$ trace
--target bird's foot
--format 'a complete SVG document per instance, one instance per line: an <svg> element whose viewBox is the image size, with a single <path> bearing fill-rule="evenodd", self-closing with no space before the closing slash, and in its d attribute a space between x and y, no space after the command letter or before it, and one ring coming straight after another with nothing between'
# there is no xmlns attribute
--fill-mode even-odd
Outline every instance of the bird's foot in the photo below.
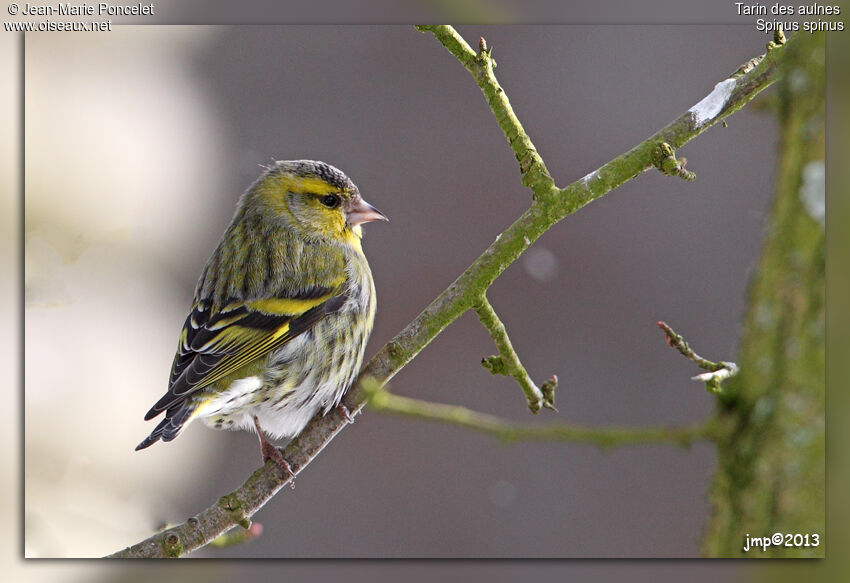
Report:
<svg viewBox="0 0 850 583"><path fill-rule="evenodd" d="M264 462L272 460L294 481L296 476L291 467L281 454L280 450L268 441L265 440L261 447Z"/></svg>
<svg viewBox="0 0 850 583"><path fill-rule="evenodd" d="M354 424L354 418L351 413L351 412L344 404L341 403L336 406L336 408L345 418L349 424Z"/></svg>
<svg viewBox="0 0 850 583"><path fill-rule="evenodd" d="M291 485L294 489L294 482L296 475L289 464L282 455L279 449L270 442L265 436L259 425L258 419L254 415L254 422L260 442L264 463L273 460L291 479Z"/></svg>

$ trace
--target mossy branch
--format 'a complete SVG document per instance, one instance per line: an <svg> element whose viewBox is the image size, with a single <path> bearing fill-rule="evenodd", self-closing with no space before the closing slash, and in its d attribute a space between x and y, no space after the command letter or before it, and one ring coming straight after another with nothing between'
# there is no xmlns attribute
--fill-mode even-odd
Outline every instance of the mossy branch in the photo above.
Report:
<svg viewBox="0 0 850 583"><path fill-rule="evenodd" d="M828 543L825 495L827 488L826 461L826 336L827 243L822 219L808 207L805 189L807 169L827 167L825 137L828 130L840 135L849 135L846 116L843 125L830 125L825 100L827 85L826 33L797 33L787 41L782 60L783 75L776 92L779 135L773 202L764 228L764 242L748 293L748 307L743 318L739 355L740 373L725 383L715 411L717 468L708 494L712 510L702 543L704 555L715 557L824 557ZM805 547L777 545L756 553L744 551L746 533L811 533L821 537L820 545ZM821 197L826 197L826 182L816 187Z"/></svg>
<svg viewBox="0 0 850 583"><path fill-rule="evenodd" d="M483 325L490 333L499 352L499 356L493 356L482 359L482 365L492 373L512 376L520 386L526 398L529 409L536 414L543 407L554 410L554 392L558 381L555 375L545 383L545 392L532 381L514 349L503 324L483 293L473 307Z"/></svg>
<svg viewBox="0 0 850 583"><path fill-rule="evenodd" d="M403 416L450 424L490 435L505 443L525 441L560 441L586 444L604 448L629 445L669 444L687 447L698 441L712 440L713 436L713 425L710 421L682 427L591 427L567 423L552 423L536 425L516 423L490 415L474 411L464 407L430 402L391 394L385 389L373 384L367 386L368 406L375 410Z"/></svg>
<svg viewBox="0 0 850 583"><path fill-rule="evenodd" d="M750 61L731 78L719 83L711 94L671 123L630 150L561 190L556 187L536 149L514 113L506 95L494 76L491 51L482 40L476 54L451 26L421 26L419 30L430 32L469 70L483 92L519 163L522 183L535 193L531 206L511 225L444 291L393 339L378 351L361 372L361 378L373 377L382 387L445 328L467 310L472 308L486 290L521 253L556 223L653 166L652 151L661 141L678 148L741 108L777 79L777 63L787 51L782 45ZM135 558L180 556L203 546L256 512L291 480L272 460L256 471L242 486L190 519L110 556ZM282 453L295 475L299 474L349 422L348 416L338 409L325 416L316 416ZM342 400L351 417L358 415L365 403L365 395L358 383ZM240 505L239 513L232 510L234 501Z"/></svg>

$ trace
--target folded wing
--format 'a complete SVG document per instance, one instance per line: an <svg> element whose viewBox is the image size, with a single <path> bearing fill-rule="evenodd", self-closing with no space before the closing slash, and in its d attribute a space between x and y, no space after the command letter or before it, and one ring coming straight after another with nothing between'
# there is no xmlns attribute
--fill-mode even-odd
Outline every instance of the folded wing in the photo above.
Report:
<svg viewBox="0 0 850 583"><path fill-rule="evenodd" d="M234 301L218 307L206 298L197 301L183 326L172 368L169 389L145 415L145 420L149 420L167 410L169 420L177 416L190 396L235 372L308 330L324 317L341 309L346 299L341 285L333 288L315 286L288 297L278 297L242 302ZM153 434L139 446L144 448L159 438Z"/></svg>

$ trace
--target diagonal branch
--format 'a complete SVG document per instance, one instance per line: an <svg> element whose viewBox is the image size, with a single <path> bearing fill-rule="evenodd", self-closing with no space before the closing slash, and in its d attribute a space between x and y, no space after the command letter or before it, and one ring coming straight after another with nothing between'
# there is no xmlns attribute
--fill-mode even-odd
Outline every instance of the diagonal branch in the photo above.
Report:
<svg viewBox="0 0 850 583"><path fill-rule="evenodd" d="M540 425L520 424L458 406L436 403L395 395L383 389L369 387L368 402L371 409L409 417L451 424L491 435L506 443L522 441L562 441L588 444L603 448L628 445L639 445L667 443L687 447L696 441L713 439L714 428L711 421L680 427L589 427L576 424L554 423Z"/></svg>
<svg viewBox="0 0 850 583"><path fill-rule="evenodd" d="M651 153L658 143L666 142L678 148L745 105L778 78L777 62L788 52L784 47L778 47L749 62L735 73L735 77L719 83L711 94L670 124L629 151L559 191L546 187L546 167L533 162L539 157L516 119L506 98L487 101L507 137L513 152L530 147L536 157L524 166L523 183L531 186L536 196L530 208L511 225L444 291L393 339L378 351L361 372L360 378L372 377L383 386L446 327L474 304L493 282L529 246L557 222L652 167ZM244 523L290 481L276 463L270 461L260 468L240 487L194 517L110 556L115 557L177 557L201 547L236 525ZM323 417L318 415L282 453L297 476L349 422L349 416L338 409ZM342 403L352 417L357 415L365 404L365 395L358 385L345 396ZM439 32L459 37L450 27L439 27ZM470 55L463 49L465 67Z"/></svg>
<svg viewBox="0 0 850 583"><path fill-rule="evenodd" d="M499 352L499 356L493 356L482 359L482 365L492 373L512 376L518 383L526 397L529 409L535 414L540 411L541 406L554 410L554 390L557 385L557 377L554 376L544 384L547 391L540 390L531 379L516 353L508 336L504 325L483 293L473 307L483 325L489 332Z"/></svg>

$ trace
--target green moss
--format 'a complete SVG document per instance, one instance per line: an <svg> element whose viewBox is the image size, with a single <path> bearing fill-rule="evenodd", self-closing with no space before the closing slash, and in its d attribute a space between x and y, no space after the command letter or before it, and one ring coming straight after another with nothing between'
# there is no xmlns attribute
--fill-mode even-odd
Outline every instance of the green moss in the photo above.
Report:
<svg viewBox="0 0 850 583"><path fill-rule="evenodd" d="M184 546L179 536L174 533L167 533L162 540L163 549L166 557L173 558L179 558L184 552Z"/></svg>
<svg viewBox="0 0 850 583"><path fill-rule="evenodd" d="M235 492L223 496L219 501L219 505L233 517L233 521L245 529L249 529L251 525L251 520L246 514L244 506Z"/></svg>
<svg viewBox="0 0 850 583"><path fill-rule="evenodd" d="M493 355L482 359L481 363L484 368L494 375L507 375L509 374L507 365L500 356Z"/></svg>

